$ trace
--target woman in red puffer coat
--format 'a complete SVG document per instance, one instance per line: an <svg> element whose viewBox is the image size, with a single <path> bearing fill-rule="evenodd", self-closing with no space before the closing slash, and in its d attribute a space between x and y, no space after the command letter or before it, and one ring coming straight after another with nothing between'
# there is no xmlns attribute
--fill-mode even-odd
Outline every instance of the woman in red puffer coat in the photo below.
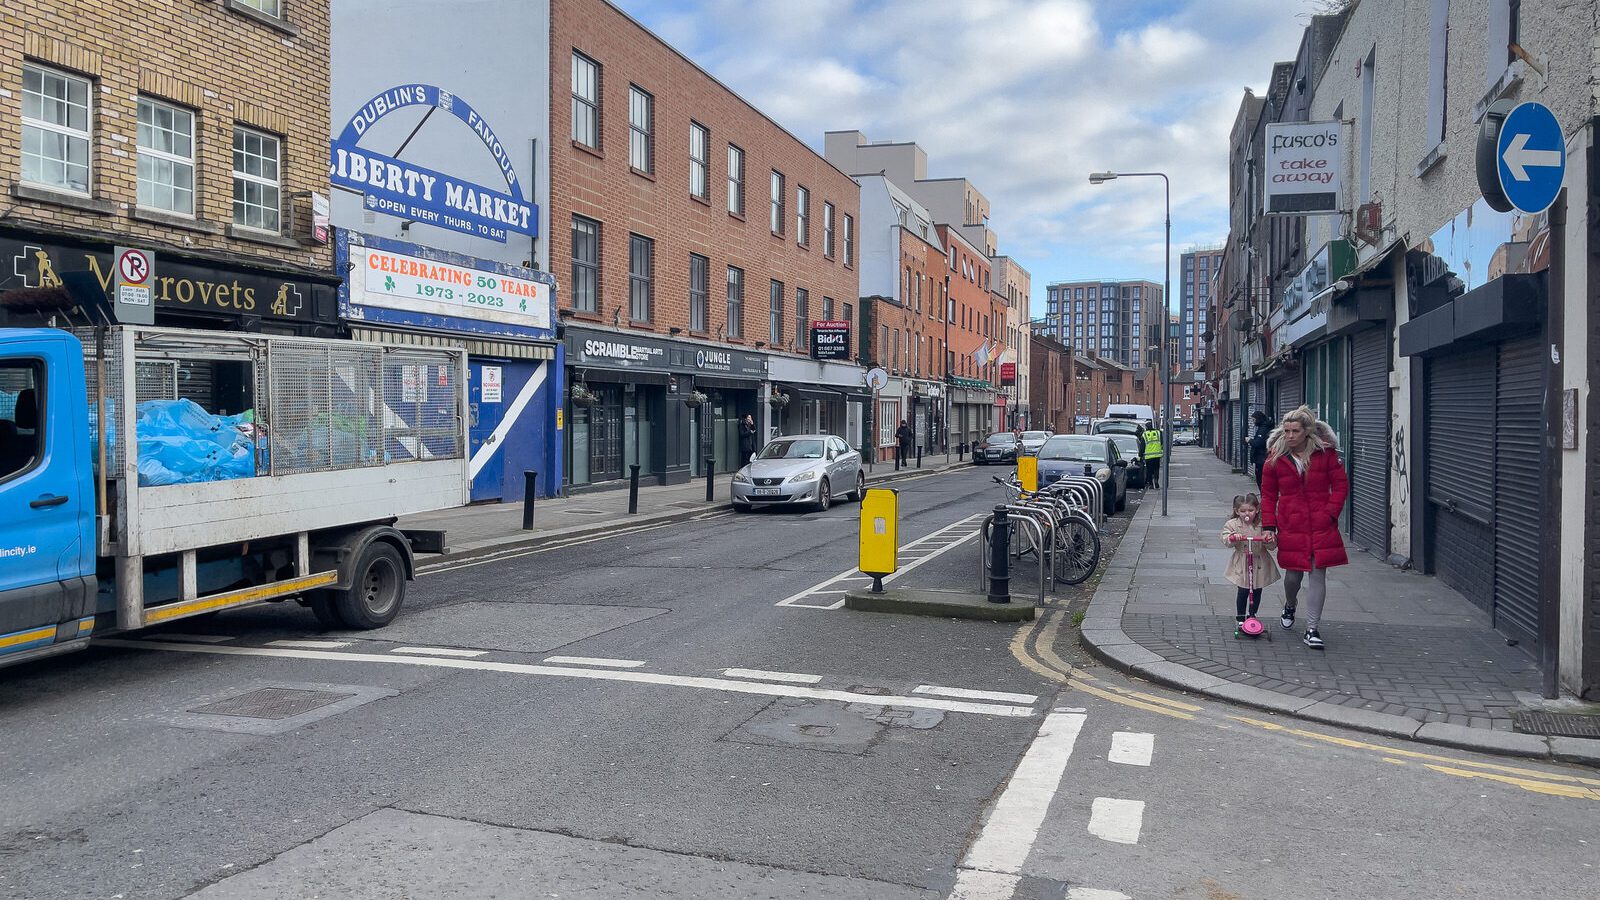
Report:
<svg viewBox="0 0 1600 900"><path fill-rule="evenodd" d="M1349 492L1348 479L1331 430L1309 407L1303 406L1287 414L1269 438L1269 450L1262 477L1262 527L1277 532L1277 562L1284 571L1286 600L1281 619L1283 628L1292 628L1301 584L1307 584L1307 609L1304 643L1315 650L1325 648L1318 629L1326 597L1326 569L1349 563L1337 523Z"/></svg>

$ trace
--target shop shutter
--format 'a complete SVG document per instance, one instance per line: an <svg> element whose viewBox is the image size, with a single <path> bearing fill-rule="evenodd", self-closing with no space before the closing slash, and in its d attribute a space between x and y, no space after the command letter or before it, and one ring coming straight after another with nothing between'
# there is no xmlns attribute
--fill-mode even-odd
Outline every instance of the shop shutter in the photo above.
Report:
<svg viewBox="0 0 1600 900"><path fill-rule="evenodd" d="M1424 417L1426 473L1423 481L1434 524L1428 535L1434 574L1484 610L1492 611L1494 591L1494 543L1492 525L1496 348L1488 347L1428 360Z"/></svg>
<svg viewBox="0 0 1600 900"><path fill-rule="evenodd" d="M1387 328L1370 328L1351 336L1351 446L1348 460L1351 470L1350 526L1354 541L1381 558L1387 557L1389 530L1388 485L1389 481L1389 332Z"/></svg>
<svg viewBox="0 0 1600 900"><path fill-rule="evenodd" d="M1535 337L1505 342L1499 349L1494 437L1495 627L1509 636L1532 642L1539 634L1539 574L1546 543L1541 533L1546 519L1541 501L1544 473L1540 462L1544 423L1544 360L1541 340Z"/></svg>
<svg viewBox="0 0 1600 900"><path fill-rule="evenodd" d="M1276 419L1281 421L1282 417L1289 412L1303 405L1303 390L1301 373L1295 372L1279 379L1277 383L1278 401Z"/></svg>

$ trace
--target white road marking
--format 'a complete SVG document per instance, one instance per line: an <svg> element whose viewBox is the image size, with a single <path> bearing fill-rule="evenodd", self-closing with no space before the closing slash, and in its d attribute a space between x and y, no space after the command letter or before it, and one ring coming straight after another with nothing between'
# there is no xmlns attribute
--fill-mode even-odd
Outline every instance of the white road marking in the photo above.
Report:
<svg viewBox="0 0 1600 900"><path fill-rule="evenodd" d="M393 653L471 658L485 655L489 651L481 650L469 650L453 648L413 647L397 647L389 651Z"/></svg>
<svg viewBox="0 0 1600 900"><path fill-rule="evenodd" d="M638 668L645 665L646 661L603 658L568 656L551 656L544 659L544 663L555 664L580 665L598 666L620 668Z"/></svg>
<svg viewBox="0 0 1600 900"><path fill-rule="evenodd" d="M1106 841L1125 844L1137 844L1142 826L1142 815L1146 804L1142 801L1100 797L1094 799L1088 829L1089 833Z"/></svg>
<svg viewBox="0 0 1600 900"><path fill-rule="evenodd" d="M1148 733L1138 733L1118 731L1113 734L1108 760L1114 763L1137 766L1150 766L1153 754L1154 736Z"/></svg>
<svg viewBox="0 0 1600 900"><path fill-rule="evenodd" d="M990 700L1032 705L1039 698L1034 695L976 690L929 685L920 685L912 689L912 693L925 694L963 699Z"/></svg>
<svg viewBox="0 0 1600 900"><path fill-rule="evenodd" d="M1089 888L1074 887L1069 889L1066 896L1068 900L1133 900L1130 896L1117 891Z"/></svg>
<svg viewBox="0 0 1600 900"><path fill-rule="evenodd" d="M416 656L400 656L343 651L298 650L283 648L220 646L113 639L104 639L102 645L140 649L225 655L276 657L290 659L379 663L635 683L780 697L927 709L1004 717L1031 717L1034 713L1031 707L933 698L917 695L880 695L775 683L594 668L567 668L545 665Z"/></svg>
<svg viewBox="0 0 1600 900"><path fill-rule="evenodd" d="M319 640L286 640L275 640L267 642L267 646L297 649L335 649L350 646L351 642L347 641Z"/></svg>
<svg viewBox="0 0 1600 900"><path fill-rule="evenodd" d="M722 673L725 677L743 678L784 682L800 684L814 684L821 681L822 676L810 674L777 672L771 671L736 668L724 669Z"/></svg>
<svg viewBox="0 0 1600 900"><path fill-rule="evenodd" d="M1086 717L1082 714L1050 713L1013 773L1006 788L996 802L982 830L961 863L962 868L1017 874L1025 862L1045 818L1050 802L1057 790Z"/></svg>
<svg viewBox="0 0 1600 900"><path fill-rule="evenodd" d="M235 639L235 636L227 635L187 634L178 633L155 633L142 638L146 640L167 640L210 644L227 642Z"/></svg>
<svg viewBox="0 0 1600 900"><path fill-rule="evenodd" d="M961 869L958 873L956 882L948 900L1010 900L1021 880L1021 876L973 869Z"/></svg>
<svg viewBox="0 0 1600 900"><path fill-rule="evenodd" d="M903 562L909 556L911 561L902 563L895 573L885 576L882 580L886 584L903 576L917 567L971 540L981 529L981 522L989 513L978 513L950 524L901 547L898 552ZM852 579L870 583L872 577L861 574L858 569L852 568L779 601L774 605L786 607L831 610L842 608L846 601L842 596L835 601L828 597L825 602L809 603L804 601L817 595L839 593L833 586Z"/></svg>

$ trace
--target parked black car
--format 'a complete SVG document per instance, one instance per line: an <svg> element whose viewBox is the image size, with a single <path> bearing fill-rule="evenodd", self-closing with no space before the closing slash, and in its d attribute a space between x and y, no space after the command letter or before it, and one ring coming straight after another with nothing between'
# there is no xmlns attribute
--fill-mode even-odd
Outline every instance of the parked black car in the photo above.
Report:
<svg viewBox="0 0 1600 900"><path fill-rule="evenodd" d="M1020 445L1015 434L1011 432L998 432L991 435L973 450L973 463L979 465L1014 462L1017 458Z"/></svg>

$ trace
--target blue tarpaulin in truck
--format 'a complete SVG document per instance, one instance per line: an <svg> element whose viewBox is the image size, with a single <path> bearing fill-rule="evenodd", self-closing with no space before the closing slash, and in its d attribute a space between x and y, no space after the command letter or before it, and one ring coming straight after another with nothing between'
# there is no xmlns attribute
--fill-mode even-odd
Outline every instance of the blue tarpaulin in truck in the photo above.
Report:
<svg viewBox="0 0 1600 900"><path fill-rule="evenodd" d="M139 485L148 486L214 481L250 477L256 475L253 415L250 411L234 416L213 416L190 399L144 401L138 405L137 430Z"/></svg>

